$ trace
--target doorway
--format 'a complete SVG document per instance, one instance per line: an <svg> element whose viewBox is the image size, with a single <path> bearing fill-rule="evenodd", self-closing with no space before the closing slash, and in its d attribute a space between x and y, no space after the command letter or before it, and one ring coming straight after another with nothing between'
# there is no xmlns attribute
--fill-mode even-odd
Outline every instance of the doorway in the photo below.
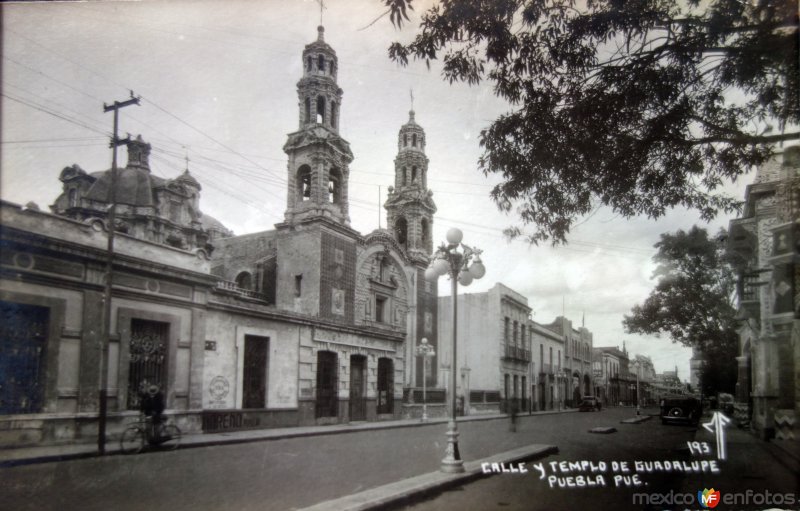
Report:
<svg viewBox="0 0 800 511"><path fill-rule="evenodd" d="M245 335L244 343L243 392L242 408L266 408L268 354L269 338L251 335Z"/></svg>
<svg viewBox="0 0 800 511"><path fill-rule="evenodd" d="M350 393L349 397L350 417L350 421L361 421L366 420L365 383L366 357L359 355L352 355L350 359Z"/></svg>

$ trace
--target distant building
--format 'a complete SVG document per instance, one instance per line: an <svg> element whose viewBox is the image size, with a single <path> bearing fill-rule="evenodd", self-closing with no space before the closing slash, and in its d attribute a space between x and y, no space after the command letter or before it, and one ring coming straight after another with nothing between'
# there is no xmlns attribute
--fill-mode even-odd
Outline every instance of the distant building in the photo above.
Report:
<svg viewBox="0 0 800 511"><path fill-rule="evenodd" d="M561 335L564 340L564 364L563 373L565 377L563 383L562 395L566 406L579 406L582 396L592 395L593 391L592 378L592 356L593 340L592 333L583 326L577 329L572 327L572 321L559 315L552 323L543 325L546 328Z"/></svg>
<svg viewBox="0 0 800 511"><path fill-rule="evenodd" d="M487 411L506 411L515 405L521 412L529 409L532 376L531 361L530 308L526 297L497 282L488 292L459 294L457 331L459 364L458 395L464 404L466 413L479 413ZM452 296L439 297L439 336L443 341L439 358L442 362L438 386L449 386L450 377L451 343L453 330L452 317Z"/></svg>
<svg viewBox="0 0 800 511"><path fill-rule="evenodd" d="M595 395L608 405L631 404L635 402L635 375L631 377L628 352L623 344L623 350L616 347L597 347L593 349L593 366L595 373L600 378L595 380Z"/></svg>
<svg viewBox="0 0 800 511"><path fill-rule="evenodd" d="M738 294L739 338L738 375L735 407L737 420L742 424L748 424L763 438L798 438L797 420L800 409L800 270L800 162L800 145L785 148L781 155L757 169L754 182L747 187L742 217L731 221L729 229L728 250L737 261L739 275Z"/></svg>
<svg viewBox="0 0 800 511"><path fill-rule="evenodd" d="M530 320L531 310L527 298L498 282L489 291L481 293L466 293L458 295L458 334L459 380L458 393L466 404L467 414L490 410L508 410L515 405L519 411L553 409L568 406L577 406L582 395L592 395L590 367L582 350L591 351L592 335L587 328L573 329L568 319L559 316L553 323L544 325ZM451 297L439 297L439 336L444 341L440 358L442 362L438 386L447 386L449 352L448 339L452 339ZM576 350L572 360L566 354L569 346Z"/></svg>

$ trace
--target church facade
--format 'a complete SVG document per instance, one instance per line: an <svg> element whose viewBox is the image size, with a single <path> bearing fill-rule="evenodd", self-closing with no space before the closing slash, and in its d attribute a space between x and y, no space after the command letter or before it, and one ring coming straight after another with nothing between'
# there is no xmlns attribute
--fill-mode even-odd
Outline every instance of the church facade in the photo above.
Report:
<svg viewBox="0 0 800 511"><path fill-rule="evenodd" d="M398 134L395 181L385 204L389 226L363 235L350 226L348 184L353 152L338 130L343 92L337 85L338 59L319 26L318 38L302 52L303 74L297 85L299 129L289 134L283 149L288 157L285 214L273 229L237 236L200 210L200 184L188 170L171 181L151 175L148 160L150 146L140 137L128 142L128 165L116 172L116 223L108 225L110 171L88 173L75 164L61 171L63 191L48 212L2 203L0 304L3 308L2 357L9 365L0 397L0 446L93 440L96 436L99 381L107 381L109 433L111 438L138 416L139 394L144 387L155 382L165 392L168 415L186 432L319 424L397 418L411 413L403 398L423 382L415 355L416 344L423 336L437 349L437 287L423 278L432 250L431 235L436 207L426 181L425 131L416 123L413 110ZM102 335L107 232L116 230L110 339ZM428 384L436 383L436 373L428 375Z"/></svg>

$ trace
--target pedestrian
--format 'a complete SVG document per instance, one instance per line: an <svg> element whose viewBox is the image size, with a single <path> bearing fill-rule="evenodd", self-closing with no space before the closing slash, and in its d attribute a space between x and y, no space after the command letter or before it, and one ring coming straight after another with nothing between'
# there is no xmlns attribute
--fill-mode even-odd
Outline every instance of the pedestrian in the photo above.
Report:
<svg viewBox="0 0 800 511"><path fill-rule="evenodd" d="M152 427L152 436L156 437L160 434L161 426L165 420L163 412L165 408L164 397L159 386L155 384L151 384L147 388L146 392L141 397L140 408L145 417L150 419Z"/></svg>
<svg viewBox="0 0 800 511"><path fill-rule="evenodd" d="M517 403L516 399L512 399L510 403L510 423L509 430L512 432L516 432L517 409Z"/></svg>

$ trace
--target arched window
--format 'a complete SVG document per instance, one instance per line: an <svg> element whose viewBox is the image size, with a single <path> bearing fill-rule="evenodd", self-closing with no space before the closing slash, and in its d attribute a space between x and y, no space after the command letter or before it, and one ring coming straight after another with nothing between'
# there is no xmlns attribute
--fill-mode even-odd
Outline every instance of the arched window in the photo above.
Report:
<svg viewBox="0 0 800 511"><path fill-rule="evenodd" d="M331 102L331 127L335 128L337 127L338 119L338 107L337 103L335 101Z"/></svg>
<svg viewBox="0 0 800 511"><path fill-rule="evenodd" d="M405 247L407 239L407 222L404 217L400 217L397 221L395 225L395 235L397 240L399 244Z"/></svg>
<svg viewBox="0 0 800 511"><path fill-rule="evenodd" d="M311 71L312 69L312 57L307 55L306 66L307 71Z"/></svg>
<svg viewBox="0 0 800 511"><path fill-rule="evenodd" d="M417 146L417 136L416 134L412 134L412 146L415 147Z"/></svg>
<svg viewBox="0 0 800 511"><path fill-rule="evenodd" d="M304 122L307 123L311 121L311 98L307 97L305 100L305 113Z"/></svg>
<svg viewBox="0 0 800 511"><path fill-rule="evenodd" d="M298 197L300 201L307 201L311 199L311 168L307 165L303 165L298 169L297 178Z"/></svg>
<svg viewBox="0 0 800 511"><path fill-rule="evenodd" d="M243 271L238 274L236 278L236 286L241 289L252 290L252 277L250 273L246 271Z"/></svg>
<svg viewBox="0 0 800 511"><path fill-rule="evenodd" d="M319 55L318 58L318 69L323 72L325 71L325 60L323 55Z"/></svg>
<svg viewBox="0 0 800 511"><path fill-rule="evenodd" d="M320 124L325 124L325 98L318 95L316 105L317 115L316 122Z"/></svg>
<svg viewBox="0 0 800 511"><path fill-rule="evenodd" d="M341 200L341 174L338 169L332 168L329 173L328 188L328 199L330 203L338 204Z"/></svg>
<svg viewBox="0 0 800 511"><path fill-rule="evenodd" d="M408 139L407 134L404 134L403 137L403 146L406 147L408 146Z"/></svg>
<svg viewBox="0 0 800 511"><path fill-rule="evenodd" d="M332 59L329 63L330 74L333 75L335 75L335 61L333 60Z"/></svg>
<svg viewBox="0 0 800 511"><path fill-rule="evenodd" d="M407 183L407 168L405 167L403 167L402 172L402 184L404 187Z"/></svg>
<svg viewBox="0 0 800 511"><path fill-rule="evenodd" d="M425 248L428 246L429 236L429 225L427 219L421 219L421 235L422 247Z"/></svg>
<svg viewBox="0 0 800 511"><path fill-rule="evenodd" d="M416 182L417 178L417 167L415 166L412 167L411 181L412 183Z"/></svg>

